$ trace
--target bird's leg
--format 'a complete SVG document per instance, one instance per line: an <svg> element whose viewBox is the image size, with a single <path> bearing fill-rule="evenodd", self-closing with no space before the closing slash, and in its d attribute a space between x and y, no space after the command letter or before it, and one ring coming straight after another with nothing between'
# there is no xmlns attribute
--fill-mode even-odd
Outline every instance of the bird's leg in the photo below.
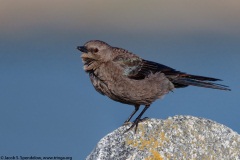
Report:
<svg viewBox="0 0 240 160"><path fill-rule="evenodd" d="M145 107L135 120L133 122L132 126L123 133L125 133L132 129L135 125L136 126L134 131L136 134L137 126L138 128L138 124L141 120L141 117L144 113L149 107L151 105L145 105Z"/></svg>
<svg viewBox="0 0 240 160"><path fill-rule="evenodd" d="M131 114L128 119L123 123L126 124L127 124L135 114L139 109L140 105L135 105L135 109Z"/></svg>

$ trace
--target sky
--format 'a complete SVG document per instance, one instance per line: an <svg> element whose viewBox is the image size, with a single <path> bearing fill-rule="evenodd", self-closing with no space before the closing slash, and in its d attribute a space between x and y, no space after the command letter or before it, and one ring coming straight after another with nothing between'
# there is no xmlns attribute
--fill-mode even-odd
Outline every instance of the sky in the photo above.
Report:
<svg viewBox="0 0 240 160"><path fill-rule="evenodd" d="M223 91L193 87L178 89L161 99L154 102L144 116L161 119L176 115L190 115L210 119L227 126L240 134L239 118L240 114L240 86L239 82L240 58L240 2L236 0L223 1L215 0L210 1L170 0L136 1L84 0L80 1L74 0L65 1L61 0L42 1L23 0L19 1L9 0L0 0L0 114L0 155L7 156L56 156L71 157L75 159L84 159L94 148L99 140L107 134L120 127L133 110L134 107L113 101L95 91L87 75L83 70L83 66L77 46L82 45L89 40L96 39L103 40L111 45L124 48L146 59L158 62L184 72L193 74L213 77L222 79L221 83L229 86L233 91Z"/></svg>

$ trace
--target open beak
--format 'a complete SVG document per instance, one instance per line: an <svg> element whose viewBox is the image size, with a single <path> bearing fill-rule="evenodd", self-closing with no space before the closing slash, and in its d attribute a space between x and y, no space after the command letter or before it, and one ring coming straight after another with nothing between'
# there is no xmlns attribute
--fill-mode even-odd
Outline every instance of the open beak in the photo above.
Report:
<svg viewBox="0 0 240 160"><path fill-rule="evenodd" d="M84 53L88 53L88 49L84 46L78 46L77 49Z"/></svg>

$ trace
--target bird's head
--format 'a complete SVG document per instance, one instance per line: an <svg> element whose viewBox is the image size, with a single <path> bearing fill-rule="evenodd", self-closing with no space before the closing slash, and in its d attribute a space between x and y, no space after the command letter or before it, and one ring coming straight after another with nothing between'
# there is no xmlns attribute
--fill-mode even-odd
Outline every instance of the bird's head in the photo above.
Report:
<svg viewBox="0 0 240 160"><path fill-rule="evenodd" d="M82 60L84 64L84 70L87 71L95 70L100 65L103 63L108 61L111 60L112 56L110 55L112 54L111 50L111 46L106 43L102 41L96 40L91 40L84 44L84 46L78 46L77 49L81 51L83 53L81 56Z"/></svg>

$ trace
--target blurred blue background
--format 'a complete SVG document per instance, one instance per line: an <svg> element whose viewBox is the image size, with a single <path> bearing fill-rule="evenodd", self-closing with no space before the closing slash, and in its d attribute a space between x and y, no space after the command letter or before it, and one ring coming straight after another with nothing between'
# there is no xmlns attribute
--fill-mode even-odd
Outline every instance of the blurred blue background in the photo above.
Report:
<svg viewBox="0 0 240 160"><path fill-rule="evenodd" d="M169 66L181 71L198 75L209 76L223 79L222 84L229 85L232 91L223 91L193 87L175 90L174 93L170 93L161 100L157 100L143 116L162 119L176 115L189 115L211 119L227 126L240 134L239 118L240 114L240 73L240 18L240 2L232 0L226 1L190 1L186 0L160 1L114 1L106 0L100 1L54 0L50 1L46 0L37 1L27 0L16 1L15 0L1 1L0 12L0 136L0 155L13 156L69 156L75 159L84 159L92 150L101 138L122 125L134 108L130 106L115 102L106 97L101 95L94 90L88 76L82 69L83 65L80 56L80 52L76 50L76 46L83 45L87 40L97 39L105 41L111 45L121 47L133 52L146 59L155 61Z"/></svg>

